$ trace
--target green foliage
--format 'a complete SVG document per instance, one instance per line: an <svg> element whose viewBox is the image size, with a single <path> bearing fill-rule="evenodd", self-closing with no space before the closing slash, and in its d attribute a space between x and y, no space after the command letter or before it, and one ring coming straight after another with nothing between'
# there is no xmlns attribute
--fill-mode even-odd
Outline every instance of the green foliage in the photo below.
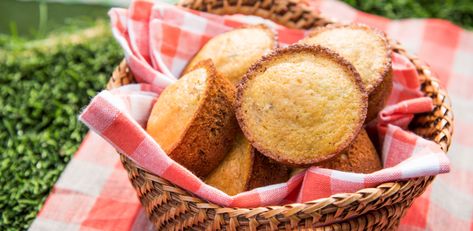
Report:
<svg viewBox="0 0 473 231"><path fill-rule="evenodd" d="M395 19L408 18L440 18L452 21L452 22L469 29L473 29L473 2L470 0L451 0L439 1L421 0L417 1L411 0L343 0L354 7L366 12L379 15L382 15L386 17Z"/></svg>
<svg viewBox="0 0 473 231"><path fill-rule="evenodd" d="M77 116L80 111L99 90L103 89L108 78L114 67L122 57L122 52L109 33L74 44L64 44L54 49L11 52L0 58L0 183L0 229L21 230L27 229L41 207L52 186L78 147L87 129L77 120ZM28 44L23 41L15 44L18 49Z"/></svg>

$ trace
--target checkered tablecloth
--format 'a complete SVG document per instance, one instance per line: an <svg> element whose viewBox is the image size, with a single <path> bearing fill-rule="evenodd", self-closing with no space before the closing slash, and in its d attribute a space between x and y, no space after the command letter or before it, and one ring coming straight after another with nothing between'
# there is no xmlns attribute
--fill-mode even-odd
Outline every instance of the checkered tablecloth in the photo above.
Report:
<svg viewBox="0 0 473 231"><path fill-rule="evenodd" d="M433 71L438 75L452 98L455 117L456 129L453 145L449 154L452 163L451 173L439 176L421 197L417 199L402 222L400 230L473 230L473 168L467 169L473 162L473 138L465 133L473 126L473 100L473 94L469 90L473 85L473 35L447 22L439 20L412 20L394 21L356 11L341 3L333 1L317 1L312 3L312 7L317 8L326 15L345 21L361 22L384 30L392 37L402 42L407 49L416 54L433 67ZM151 228L145 217L137 198L118 159L116 151L94 133L89 133L78 151L56 184L30 230L147 230Z"/></svg>

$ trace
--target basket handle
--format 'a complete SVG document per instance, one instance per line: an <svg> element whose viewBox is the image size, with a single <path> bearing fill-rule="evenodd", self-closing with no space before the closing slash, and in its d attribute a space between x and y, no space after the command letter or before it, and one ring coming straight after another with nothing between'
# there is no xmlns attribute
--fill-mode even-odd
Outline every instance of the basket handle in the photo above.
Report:
<svg viewBox="0 0 473 231"><path fill-rule="evenodd" d="M317 12L312 9L302 0L181 0L178 4L179 6L195 10L214 14L223 15L240 14L258 16L272 21L289 28L296 29L306 29L306 30L326 25L332 23L331 21L323 17Z"/></svg>

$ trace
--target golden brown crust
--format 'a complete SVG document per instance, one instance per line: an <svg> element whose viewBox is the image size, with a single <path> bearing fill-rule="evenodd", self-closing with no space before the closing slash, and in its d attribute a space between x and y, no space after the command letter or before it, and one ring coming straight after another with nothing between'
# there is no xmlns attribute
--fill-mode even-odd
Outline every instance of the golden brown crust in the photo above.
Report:
<svg viewBox="0 0 473 231"><path fill-rule="evenodd" d="M248 190L248 185L252 172L254 161L254 148L249 143L242 133L239 130L235 137L235 141L232 145L231 151L227 154L225 158L214 171L205 178L206 183L213 186L230 195L234 195Z"/></svg>
<svg viewBox="0 0 473 231"><path fill-rule="evenodd" d="M307 166L333 158L350 145L350 144L356 137L362 128L363 123L366 117L367 110L367 96L363 86L362 81L360 76L352 64L336 53L322 46L316 46L295 44L285 48L278 48L269 54L262 57L258 62L251 66L237 87L236 112L236 117L240 127L249 141L259 152L276 161L285 165L297 167L302 167ZM309 161L303 162L295 162L291 159L283 158L284 153L277 153L260 145L256 140L253 134L248 128L244 119L244 113L241 107L243 95L247 84L254 78L256 74L265 69L265 65L279 56L289 54L297 54L301 52L308 52L312 54L317 54L321 53L329 57L342 66L351 74L353 82L362 94L363 100L366 104L360 105L360 120L355 122L359 125L354 130L353 134L334 152L326 155L320 158L315 158Z"/></svg>
<svg viewBox="0 0 473 231"><path fill-rule="evenodd" d="M369 98L368 103L368 109L365 124L377 118L378 114L385 106L387 100L391 92L393 86L392 77L392 71L390 71L386 77L383 80L380 85L374 89L375 90L371 92L368 97Z"/></svg>
<svg viewBox="0 0 473 231"><path fill-rule="evenodd" d="M210 60L203 60L192 70L201 68L205 69L207 73L206 86L203 97L199 102L198 108L180 138L168 151L168 155L174 160L181 164L199 177L203 177L209 174L222 160L230 149L229 143L232 143L234 135L238 126L234 114L233 105L235 101L235 92L234 88L228 80L218 74L215 68Z"/></svg>
<svg viewBox="0 0 473 231"><path fill-rule="evenodd" d="M253 148L253 163L250 178L247 184L247 190L250 190L256 188L270 185L280 183L286 182L289 178L290 170L288 167L274 161L258 152L257 150Z"/></svg>
<svg viewBox="0 0 473 231"><path fill-rule="evenodd" d="M227 32L226 33L244 29L253 28L257 28L262 30L269 35L269 37L273 38L270 45L271 49L277 48L278 46L278 37L277 33L276 33L267 26L263 24L258 24L254 25L246 25L239 28L237 28ZM193 61L199 57L197 56L201 53L200 52L199 50L187 64L183 70L181 74L181 76L185 75L187 73L192 69L192 64L196 61ZM208 43L212 41L212 39L211 39L200 49L202 50ZM217 66L217 70L219 69Z"/></svg>
<svg viewBox="0 0 473 231"><path fill-rule="evenodd" d="M361 29L369 32L375 33L381 39L386 51L383 66L381 70L379 70L379 77L369 90L365 87L369 95L369 102L367 116L365 123L369 122L376 118L379 111L385 106L385 102L389 96L392 88L392 51L391 46L389 42L385 33L375 28L368 27L367 25L361 24L331 24L324 27L319 27L315 29L309 34L308 38L314 37L323 32L334 29L339 28L344 28Z"/></svg>
<svg viewBox="0 0 473 231"><path fill-rule="evenodd" d="M259 153L249 143L241 132L239 131L232 146L232 150L227 155L217 168L205 178L206 183L223 191L229 195L233 195L259 187L280 183L287 181L289 176L289 171L287 167L273 161Z"/></svg>
<svg viewBox="0 0 473 231"><path fill-rule="evenodd" d="M359 173L363 173L367 174L382 169L382 165L379 156L376 151L376 150L368 136L365 130L363 129L358 136L350 146L338 156L330 160L328 160L318 165L320 167L332 169L342 171Z"/></svg>
<svg viewBox="0 0 473 231"><path fill-rule="evenodd" d="M347 28L360 29L364 30L368 32L373 32L379 36L386 48L385 60L382 71L379 73L381 77L374 83L372 91L377 88L390 73L392 69L392 51L391 46L389 42L385 33L375 28L370 27L364 24L358 23L360 24L330 24L324 27L318 27L310 32L308 36L309 38L315 36L320 33L326 31L336 28ZM368 94L372 93L368 90Z"/></svg>

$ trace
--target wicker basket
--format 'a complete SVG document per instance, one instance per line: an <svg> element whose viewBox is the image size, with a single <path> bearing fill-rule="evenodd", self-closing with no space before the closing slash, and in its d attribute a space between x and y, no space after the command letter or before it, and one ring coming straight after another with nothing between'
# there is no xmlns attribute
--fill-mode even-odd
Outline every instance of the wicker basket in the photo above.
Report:
<svg viewBox="0 0 473 231"><path fill-rule="evenodd" d="M406 181L384 183L374 188L366 188L354 193L344 193L304 203L289 204L282 206L269 206L250 209L223 207L203 200L195 196L162 178L142 169L125 156L121 154L121 160L128 173L130 179L151 221L158 230L204 229L209 230L225 229L232 230L240 229L259 230L294 229L339 230L387 230L396 229L401 218L412 203L413 199L419 196L435 177L427 177L417 178ZM289 0L187 0L179 5L197 10L218 14L230 14L239 13L249 15L254 15L269 19L290 28L308 29L333 23L307 8L303 4ZM453 129L453 115L447 93L441 89L437 79L432 76L428 66L423 65L416 57L409 55L398 43L390 42L394 51L409 58L416 67L422 83L421 90L427 96L431 97L435 106L431 112L416 115L410 126L410 130L421 136L438 143L446 153L450 145ZM133 82L133 77L124 60L116 69L107 87L112 88Z"/></svg>

